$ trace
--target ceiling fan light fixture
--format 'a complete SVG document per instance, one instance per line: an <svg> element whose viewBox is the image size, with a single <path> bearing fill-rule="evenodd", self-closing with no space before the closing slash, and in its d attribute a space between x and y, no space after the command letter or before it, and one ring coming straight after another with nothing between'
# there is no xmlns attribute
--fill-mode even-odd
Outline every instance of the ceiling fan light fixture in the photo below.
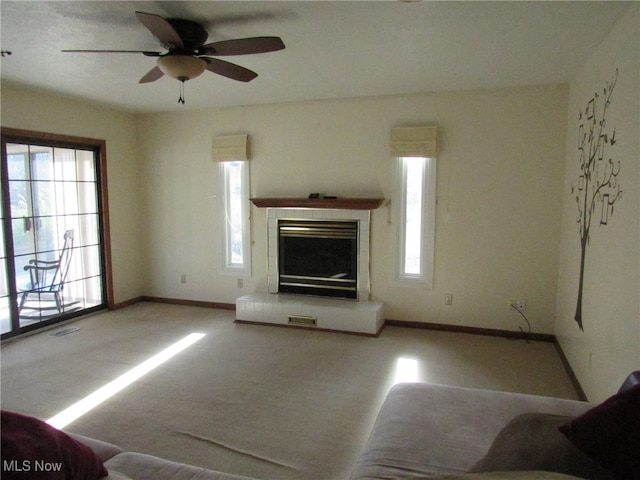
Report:
<svg viewBox="0 0 640 480"><path fill-rule="evenodd" d="M206 68L207 64L205 60L195 57L187 55L165 55L157 59L157 65L164 74L172 78L184 81L195 78L202 74Z"/></svg>

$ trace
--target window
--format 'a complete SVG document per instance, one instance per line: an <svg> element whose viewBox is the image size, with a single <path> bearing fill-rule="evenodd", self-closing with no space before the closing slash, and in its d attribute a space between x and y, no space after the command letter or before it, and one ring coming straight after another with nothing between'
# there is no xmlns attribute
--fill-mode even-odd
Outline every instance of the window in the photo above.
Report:
<svg viewBox="0 0 640 480"><path fill-rule="evenodd" d="M247 275L251 275L250 240L249 173L249 161L229 161L220 163L220 177L221 181L220 190L223 195L221 206L221 217L224 225L222 229L224 237L223 239L222 268L225 272Z"/></svg>
<svg viewBox="0 0 640 480"><path fill-rule="evenodd" d="M398 181L396 206L397 230L397 238L395 279L398 284L419 284L432 288L433 276L435 209L436 198L435 193L435 159L422 157L399 157L398 162Z"/></svg>

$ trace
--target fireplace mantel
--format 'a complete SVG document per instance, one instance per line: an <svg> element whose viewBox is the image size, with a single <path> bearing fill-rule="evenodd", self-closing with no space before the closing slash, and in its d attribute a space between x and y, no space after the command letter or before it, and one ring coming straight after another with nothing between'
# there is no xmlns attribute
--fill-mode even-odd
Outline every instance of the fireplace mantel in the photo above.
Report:
<svg viewBox="0 0 640 480"><path fill-rule="evenodd" d="M381 198L299 198L280 197L276 198L253 198L249 200L257 207L262 208L272 207L277 208L308 208L331 209L371 210L379 208L385 199Z"/></svg>

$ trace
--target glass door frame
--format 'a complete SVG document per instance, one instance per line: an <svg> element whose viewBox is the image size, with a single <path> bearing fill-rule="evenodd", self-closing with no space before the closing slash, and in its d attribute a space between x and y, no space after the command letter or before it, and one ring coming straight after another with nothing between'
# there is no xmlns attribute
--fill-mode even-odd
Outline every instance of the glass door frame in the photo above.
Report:
<svg viewBox="0 0 640 480"><path fill-rule="evenodd" d="M114 309L114 297L109 220L107 178L106 140L46 133L19 129L0 127L2 150L2 166L1 170L2 198L4 216L3 221L3 230L5 238L5 246L6 268L11 324L11 331L2 334L2 340L36 329L40 328L105 308ZM7 211L10 201L8 187L8 181L6 147L9 143L31 144L65 148L90 150L94 151L96 162L97 186L98 190L97 195L99 218L99 238L102 246L100 258L102 271L103 304L61 315L46 321L24 327L20 327L17 298L18 294L15 279L13 240L10 211Z"/></svg>

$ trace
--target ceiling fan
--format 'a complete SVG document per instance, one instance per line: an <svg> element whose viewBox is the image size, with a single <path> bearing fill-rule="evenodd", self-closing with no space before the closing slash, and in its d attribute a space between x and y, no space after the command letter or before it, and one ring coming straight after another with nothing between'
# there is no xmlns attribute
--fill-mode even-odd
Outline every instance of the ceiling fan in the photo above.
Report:
<svg viewBox="0 0 640 480"><path fill-rule="evenodd" d="M221 41L205 44L208 34L202 25L190 20L174 18L164 18L159 15L136 11L136 17L160 42L167 52L135 50L62 50L62 52L83 53L140 53L149 57L158 57L157 65L148 72L140 79L139 83L153 82L165 75L181 81L181 91L179 102L184 104L183 87L184 82L200 75L206 70L242 82L248 82L259 76L254 72L246 68L214 57L266 53L284 49L285 45L279 37L264 36Z"/></svg>

